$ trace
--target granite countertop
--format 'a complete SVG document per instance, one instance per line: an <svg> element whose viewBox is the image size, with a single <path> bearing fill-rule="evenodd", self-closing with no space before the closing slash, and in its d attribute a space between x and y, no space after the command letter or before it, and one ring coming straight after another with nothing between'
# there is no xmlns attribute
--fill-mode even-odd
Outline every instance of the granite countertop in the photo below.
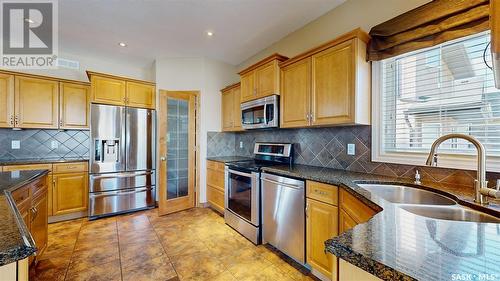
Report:
<svg viewBox="0 0 500 281"><path fill-rule="evenodd" d="M451 280L462 274L470 274L472 280L500 280L500 224L452 221L428 218L411 213L377 196L358 186L355 182L376 183L401 183L425 189L429 189L448 196L464 206L472 207L500 218L500 204L494 203L486 207L482 207L472 203L473 190L447 186L430 182L424 182L420 185L414 185L411 180L324 168L300 165L291 166L276 166L262 168L265 172L337 185L349 192L378 212L373 218L336 237L326 241L326 250L354 265L384 280Z"/></svg>
<svg viewBox="0 0 500 281"><path fill-rule="evenodd" d="M252 160L254 159L250 157L238 156L225 156L221 157L207 157L207 160L212 161L220 162L225 163L241 161Z"/></svg>
<svg viewBox="0 0 500 281"><path fill-rule="evenodd" d="M67 158L42 158L20 159L0 159L0 166L12 165L25 164L37 164L52 163L56 163L75 162L88 161L89 159L88 158L78 157L69 157Z"/></svg>
<svg viewBox="0 0 500 281"><path fill-rule="evenodd" d="M11 192L29 183L37 178L47 174L48 170L32 170L28 171L5 172L0 173L0 238L0 266L20 260L32 255L36 252L35 244L19 212L11 195Z"/></svg>

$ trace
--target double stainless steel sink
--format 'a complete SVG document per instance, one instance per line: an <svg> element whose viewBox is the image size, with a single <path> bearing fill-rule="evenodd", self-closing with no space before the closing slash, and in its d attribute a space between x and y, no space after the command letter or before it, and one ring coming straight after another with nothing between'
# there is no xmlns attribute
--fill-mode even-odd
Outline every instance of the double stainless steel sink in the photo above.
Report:
<svg viewBox="0 0 500 281"><path fill-rule="evenodd" d="M440 194L434 192L408 186L387 184L358 184L359 186L373 194L389 202L400 205L399 207L404 210L420 216L437 219L457 221L477 222L500 223L500 219L490 215L460 205L454 200Z"/></svg>

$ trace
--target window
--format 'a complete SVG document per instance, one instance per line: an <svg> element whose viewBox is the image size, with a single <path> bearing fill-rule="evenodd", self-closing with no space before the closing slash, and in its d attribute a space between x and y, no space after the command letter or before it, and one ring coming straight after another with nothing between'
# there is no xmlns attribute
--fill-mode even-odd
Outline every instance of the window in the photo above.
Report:
<svg viewBox="0 0 500 281"><path fill-rule="evenodd" d="M488 159L488 170L500 171L500 91L494 87L493 72L484 64L483 53L490 39L489 31L472 36L452 41L430 48L379 61L374 63L374 93L373 157L373 161L423 165L433 142L439 136L450 133L459 133L471 135L480 140L486 148ZM444 167L475 169L475 160L476 151L473 145L462 139L453 139L441 144L437 151L441 155L437 165ZM490 54L486 51L486 60L491 61ZM467 159L472 161L458 161Z"/></svg>

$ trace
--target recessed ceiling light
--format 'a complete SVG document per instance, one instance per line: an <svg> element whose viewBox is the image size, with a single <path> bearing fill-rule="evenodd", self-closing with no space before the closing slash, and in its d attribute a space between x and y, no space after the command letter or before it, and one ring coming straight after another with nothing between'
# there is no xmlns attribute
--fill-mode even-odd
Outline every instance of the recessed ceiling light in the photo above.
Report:
<svg viewBox="0 0 500 281"><path fill-rule="evenodd" d="M124 47L128 46L127 45L126 43L122 42L121 43L120 41L119 46Z"/></svg>
<svg viewBox="0 0 500 281"><path fill-rule="evenodd" d="M212 31L207 31L207 36L212 37L214 34Z"/></svg>
<svg viewBox="0 0 500 281"><path fill-rule="evenodd" d="M29 23L33 23L32 24L36 22L34 21L33 20L29 18L25 18L25 21Z"/></svg>

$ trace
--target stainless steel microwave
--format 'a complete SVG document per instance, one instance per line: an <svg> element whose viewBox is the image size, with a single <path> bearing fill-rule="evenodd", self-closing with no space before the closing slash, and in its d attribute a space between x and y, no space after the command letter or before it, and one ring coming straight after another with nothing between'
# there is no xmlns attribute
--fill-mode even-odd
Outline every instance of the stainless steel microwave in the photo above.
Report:
<svg viewBox="0 0 500 281"><path fill-rule="evenodd" d="M279 126L279 96L275 95L271 96L246 102L241 104L242 124L243 129L254 129L271 128L275 128Z"/></svg>

